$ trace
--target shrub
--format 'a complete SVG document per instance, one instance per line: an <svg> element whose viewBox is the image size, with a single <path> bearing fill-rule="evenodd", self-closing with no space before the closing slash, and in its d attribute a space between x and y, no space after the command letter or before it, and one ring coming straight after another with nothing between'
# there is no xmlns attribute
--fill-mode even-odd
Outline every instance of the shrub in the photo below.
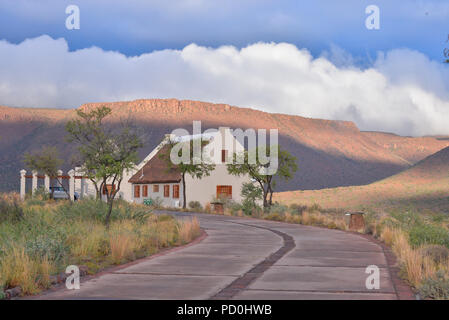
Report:
<svg viewBox="0 0 449 320"><path fill-rule="evenodd" d="M51 193L50 193L46 190L44 186L39 186L35 191L33 198L46 201L50 199Z"/></svg>
<svg viewBox="0 0 449 320"><path fill-rule="evenodd" d="M0 223L7 221L12 222L16 222L24 218L24 213L23 209L20 204L18 197L14 195L4 195L0 197Z"/></svg>
<svg viewBox="0 0 449 320"><path fill-rule="evenodd" d="M157 198L151 198L153 204L152 205L153 207L158 209L163 207L163 199L159 197L155 197Z"/></svg>
<svg viewBox="0 0 449 320"><path fill-rule="evenodd" d="M225 209L226 209L233 215L237 215L240 210L242 210L242 205L235 201L228 201L225 205Z"/></svg>
<svg viewBox="0 0 449 320"><path fill-rule="evenodd" d="M417 224L411 228L409 234L410 238L410 242L412 246L417 247L426 244L432 244L441 245L449 248L449 232L445 228L428 224Z"/></svg>
<svg viewBox="0 0 449 320"><path fill-rule="evenodd" d="M285 216L281 213L277 212L273 212L265 215L264 218L268 220L279 221L283 221L285 220Z"/></svg>
<svg viewBox="0 0 449 320"><path fill-rule="evenodd" d="M313 203L311 207L308 209L311 211L323 211L323 210L320 205L316 204L318 203Z"/></svg>
<svg viewBox="0 0 449 320"><path fill-rule="evenodd" d="M198 201L190 201L188 205L189 207L190 208L197 211L202 211L203 209L201 203Z"/></svg>
<svg viewBox="0 0 449 320"><path fill-rule="evenodd" d="M441 270L436 273L435 277L430 277L425 279L418 288L419 293L424 299L428 298L433 299L449 299L449 279L446 278L444 272Z"/></svg>
<svg viewBox="0 0 449 320"><path fill-rule="evenodd" d="M272 213L278 213L283 215L287 211L288 207L284 205L280 204L276 202L277 203L275 203L269 207L269 212Z"/></svg>
<svg viewBox="0 0 449 320"><path fill-rule="evenodd" d="M449 249L443 246L439 245L430 245L423 247L420 249L422 254L426 256L429 256L435 263L440 264L441 264L449 260Z"/></svg>
<svg viewBox="0 0 449 320"><path fill-rule="evenodd" d="M295 214L299 214L301 215L306 209L307 211L307 206L303 205L295 204L291 204L289 208L290 213Z"/></svg>
<svg viewBox="0 0 449 320"><path fill-rule="evenodd" d="M262 189L258 186L254 185L254 183L244 183L242 186L241 191L241 195L243 199L242 206L236 211L240 210L244 210L242 211L247 215L251 215L260 208L257 202L263 199L263 193Z"/></svg>

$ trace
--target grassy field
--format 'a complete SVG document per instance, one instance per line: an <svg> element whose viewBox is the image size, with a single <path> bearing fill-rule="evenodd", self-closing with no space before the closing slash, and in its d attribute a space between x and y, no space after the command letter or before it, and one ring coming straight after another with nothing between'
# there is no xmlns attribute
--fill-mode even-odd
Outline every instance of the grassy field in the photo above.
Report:
<svg viewBox="0 0 449 320"><path fill-rule="evenodd" d="M72 203L65 201L58 202L30 199L20 203L16 195L2 194L0 198L0 290L20 286L23 294L34 294L50 287L50 276L63 272L68 265L87 265L90 273L95 273L102 269L156 253L163 248L189 243L200 234L199 222L195 219L179 221L168 215L155 215L146 207L118 201L112 215L112 221L109 231L105 227L103 221L106 204L100 201L85 200Z"/></svg>

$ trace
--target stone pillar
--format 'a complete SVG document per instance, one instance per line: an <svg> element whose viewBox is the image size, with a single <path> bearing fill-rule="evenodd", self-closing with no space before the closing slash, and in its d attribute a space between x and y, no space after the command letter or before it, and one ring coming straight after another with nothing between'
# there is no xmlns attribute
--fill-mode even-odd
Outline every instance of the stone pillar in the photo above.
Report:
<svg viewBox="0 0 449 320"><path fill-rule="evenodd" d="M38 180L37 175L38 174L37 171L32 171L32 195L34 195L37 189L37 184Z"/></svg>
<svg viewBox="0 0 449 320"><path fill-rule="evenodd" d="M47 175L45 175L44 179L44 183L45 189L47 192L50 192L50 177Z"/></svg>
<svg viewBox="0 0 449 320"><path fill-rule="evenodd" d="M83 176L81 179L81 186L80 190L81 188L80 197L81 199L84 198L84 197L86 193L86 184L85 179Z"/></svg>
<svg viewBox="0 0 449 320"><path fill-rule="evenodd" d="M62 170L58 170L57 172L57 176L56 178L58 182L58 186L61 186L63 179L59 177L62 176L63 172Z"/></svg>
<svg viewBox="0 0 449 320"><path fill-rule="evenodd" d="M69 171L68 174L70 176L69 185L69 192L70 200L73 201L74 201L74 197L75 181L75 172L73 169Z"/></svg>
<svg viewBox="0 0 449 320"><path fill-rule="evenodd" d="M23 200L25 199L26 187L26 180L25 176L26 174L26 170L22 169L20 172L20 196L21 200Z"/></svg>

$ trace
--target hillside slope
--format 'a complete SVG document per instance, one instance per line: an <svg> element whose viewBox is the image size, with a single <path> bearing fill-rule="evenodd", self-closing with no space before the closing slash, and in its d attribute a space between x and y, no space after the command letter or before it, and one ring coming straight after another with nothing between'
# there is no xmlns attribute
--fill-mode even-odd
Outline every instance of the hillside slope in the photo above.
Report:
<svg viewBox="0 0 449 320"><path fill-rule="evenodd" d="M150 139L141 153L142 158L157 145L164 135L176 128L187 128L191 133L193 120L202 120L202 130L224 126L245 129L249 128L280 129L280 144L298 158L299 171L292 180L279 186L281 190L313 189L366 184L390 176L407 168L412 164L449 145L449 141L439 140L433 137L419 138L394 137L394 147L390 147L391 139L387 134L362 132L351 122L314 119L288 115L267 113L251 109L196 101L169 99L153 99L124 102L85 104L79 107L87 110L103 104L113 108L113 116L109 121L114 122L132 116L149 135ZM37 149L44 145L55 145L67 159L65 169L70 166L70 158L74 151L74 147L64 142L64 126L67 120L76 116L75 109L66 110L0 107L0 191L17 190L19 170L23 167L22 161L23 153Z"/></svg>
<svg viewBox="0 0 449 320"><path fill-rule="evenodd" d="M309 205L316 203L325 208L356 209L372 208L376 210L393 209L430 209L439 212L449 213L449 146L418 162L410 168L388 178L366 185L317 190L280 192L274 195L274 200L285 204L300 203Z"/></svg>

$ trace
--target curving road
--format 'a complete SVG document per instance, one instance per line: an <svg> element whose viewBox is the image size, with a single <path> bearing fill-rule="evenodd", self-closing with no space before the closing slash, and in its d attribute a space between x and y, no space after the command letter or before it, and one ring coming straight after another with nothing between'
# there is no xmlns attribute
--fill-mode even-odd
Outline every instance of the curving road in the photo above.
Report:
<svg viewBox="0 0 449 320"><path fill-rule="evenodd" d="M81 290L68 290L64 288L47 292L36 298L42 299L398 299L383 250L380 246L360 236L340 231L313 227L260 220L201 214L195 214L199 219L202 227L209 235L199 243L150 259L146 259L126 267L109 271L81 283ZM368 290L365 284L368 275L364 272L368 265L377 265L380 271L380 289ZM181 218L193 214L175 213Z"/></svg>

